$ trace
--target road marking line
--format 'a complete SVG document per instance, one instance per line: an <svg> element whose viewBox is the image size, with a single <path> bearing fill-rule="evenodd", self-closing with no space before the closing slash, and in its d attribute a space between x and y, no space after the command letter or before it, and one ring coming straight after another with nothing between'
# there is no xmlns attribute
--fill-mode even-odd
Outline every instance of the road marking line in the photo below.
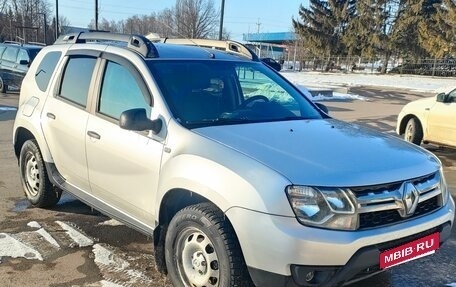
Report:
<svg viewBox="0 0 456 287"><path fill-rule="evenodd" d="M75 243L79 245L79 247L85 247L93 245L94 241L89 238L69 225L63 222L59 221L55 221L56 223L62 227Z"/></svg>
<svg viewBox="0 0 456 287"><path fill-rule="evenodd" d="M43 262L43 259L40 253L34 249L26 245L8 234L4 233L0 233L0 257L6 256L7 257L17 258L22 257L26 259L37 259Z"/></svg>

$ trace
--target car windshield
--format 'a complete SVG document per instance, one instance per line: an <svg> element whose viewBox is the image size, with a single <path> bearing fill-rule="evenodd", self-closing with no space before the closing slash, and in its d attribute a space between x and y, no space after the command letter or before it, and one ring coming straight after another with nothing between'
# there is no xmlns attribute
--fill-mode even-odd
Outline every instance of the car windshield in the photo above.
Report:
<svg viewBox="0 0 456 287"><path fill-rule="evenodd" d="M319 119L323 117L308 100L292 86L269 68L260 63L253 62L202 60L175 61L171 60L151 60L148 64L175 118L183 125L189 128L217 125L238 124L257 122L278 121L305 119Z"/></svg>

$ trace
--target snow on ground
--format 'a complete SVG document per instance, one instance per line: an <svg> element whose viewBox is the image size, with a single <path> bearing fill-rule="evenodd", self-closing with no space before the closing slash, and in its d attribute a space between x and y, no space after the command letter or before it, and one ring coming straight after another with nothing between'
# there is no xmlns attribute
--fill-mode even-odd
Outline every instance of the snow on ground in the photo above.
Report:
<svg viewBox="0 0 456 287"><path fill-rule="evenodd" d="M327 97L323 95L320 94L316 96L312 96L312 95L308 89L308 88L303 85L296 83L294 83L304 95L308 98L313 101L337 100L360 100L364 101L368 100L364 97L354 94L348 94L344 93L334 92L333 93L332 97Z"/></svg>
<svg viewBox="0 0 456 287"><path fill-rule="evenodd" d="M43 261L41 254L36 250L26 245L8 234L4 233L0 233L0 259L5 256L6 257L18 258L20 257L28 259L37 259Z"/></svg>
<svg viewBox="0 0 456 287"><path fill-rule="evenodd" d="M70 237L78 246L83 247L89 246L93 245L93 241L89 238L78 231L76 229L65 223L60 221L54 221L63 228Z"/></svg>
<svg viewBox="0 0 456 287"><path fill-rule="evenodd" d="M443 92L456 87L456 78L447 78L429 77L409 75L405 76L397 75L362 74L340 73L297 72L285 72L280 73L296 85L301 85L307 87L325 88L342 87L371 86L406 89L414 91L434 93Z"/></svg>
<svg viewBox="0 0 456 287"><path fill-rule="evenodd" d="M94 263L99 264L118 270L124 270L131 265L126 261L114 255L114 253L110 250L106 248L99 244L95 244L94 246L93 244L93 252L95 255Z"/></svg>
<svg viewBox="0 0 456 287"><path fill-rule="evenodd" d="M110 219L110 220L105 221L98 224L98 225L103 226L123 226L124 224L114 219Z"/></svg>

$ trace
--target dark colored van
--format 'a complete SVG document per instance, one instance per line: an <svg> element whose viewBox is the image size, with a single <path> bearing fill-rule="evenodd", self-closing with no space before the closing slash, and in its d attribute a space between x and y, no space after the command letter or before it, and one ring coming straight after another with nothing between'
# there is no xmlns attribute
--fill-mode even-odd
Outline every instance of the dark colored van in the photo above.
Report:
<svg viewBox="0 0 456 287"><path fill-rule="evenodd" d="M0 44L0 92L3 93L7 92L9 87L19 91L23 79L31 63L39 51L41 50L42 46L26 44L22 44L14 42L5 42Z"/></svg>

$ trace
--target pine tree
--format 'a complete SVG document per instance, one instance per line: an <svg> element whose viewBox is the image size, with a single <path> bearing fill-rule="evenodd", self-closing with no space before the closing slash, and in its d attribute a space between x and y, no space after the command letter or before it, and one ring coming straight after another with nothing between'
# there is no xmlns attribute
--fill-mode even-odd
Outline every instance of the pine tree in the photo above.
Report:
<svg viewBox="0 0 456 287"><path fill-rule="evenodd" d="M444 1L439 1L433 5L434 11L431 18L427 23L425 19L419 24L420 38L420 42L423 47L431 55L438 58L448 56L456 57L456 2L453 0L442 0Z"/></svg>
<svg viewBox="0 0 456 287"><path fill-rule="evenodd" d="M342 40L348 25L350 19L353 15L355 1L351 0L310 0L310 7L305 9L301 4L299 14L302 22L293 19L293 25L296 32L303 38L304 46L315 55L329 57L335 55L339 55L344 54L345 50Z"/></svg>
<svg viewBox="0 0 456 287"><path fill-rule="evenodd" d="M372 58L378 55L381 49L382 39L386 17L384 9L386 0L361 0L356 3L354 15L348 26L347 32L344 36L343 40L348 50L348 55L355 55Z"/></svg>

